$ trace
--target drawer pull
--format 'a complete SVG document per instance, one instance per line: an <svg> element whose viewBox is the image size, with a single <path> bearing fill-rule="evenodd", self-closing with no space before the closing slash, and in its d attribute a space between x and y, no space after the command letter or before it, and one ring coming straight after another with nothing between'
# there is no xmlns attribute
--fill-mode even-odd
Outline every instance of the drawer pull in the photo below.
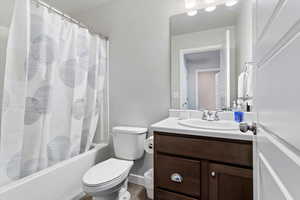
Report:
<svg viewBox="0 0 300 200"><path fill-rule="evenodd" d="M172 174L170 178L171 178L171 181L178 183L182 183L183 181L183 177L179 174L177 173L173 173L175 174Z"/></svg>
<svg viewBox="0 0 300 200"><path fill-rule="evenodd" d="M216 172L212 171L211 174L212 177L215 177L216 176Z"/></svg>

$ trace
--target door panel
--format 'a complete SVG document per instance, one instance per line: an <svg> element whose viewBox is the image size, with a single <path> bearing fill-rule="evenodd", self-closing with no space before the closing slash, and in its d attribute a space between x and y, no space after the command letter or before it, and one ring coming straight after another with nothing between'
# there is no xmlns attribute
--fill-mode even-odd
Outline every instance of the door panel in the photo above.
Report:
<svg viewBox="0 0 300 200"><path fill-rule="evenodd" d="M300 170L299 166L300 160L296 159L296 160L292 159L298 155L294 155L286 146L280 143L271 136L266 132L264 130L260 130L259 145L260 143L259 149L259 153L260 151L259 157L265 167L262 176L264 176L265 171L268 170L267 165L269 168L269 170L272 171L275 176L272 181L275 183L281 184L288 189L288 193L289 193L293 196L299 197L300 195L299 184L300 186ZM281 188L283 193L286 193L284 188ZM268 172L269 174L270 177L270 172ZM271 180L266 180L269 181Z"/></svg>
<svg viewBox="0 0 300 200"><path fill-rule="evenodd" d="M258 65L257 71L255 99L259 127L256 144L258 161L255 166L258 171L258 184L255 186L258 191L260 200L295 199L300 199L300 193L299 189L300 181L300 136L299 132L300 112L300 84L299 80L300 70L299 64L300 40L300 1L296 0L257 0L254 6L256 19L255 24L257 35L255 46L255 60Z"/></svg>
<svg viewBox="0 0 300 200"><path fill-rule="evenodd" d="M174 193L172 192L166 191L159 189L157 189L156 199L159 200L197 200L196 198L188 197L181 194Z"/></svg>
<svg viewBox="0 0 300 200"><path fill-rule="evenodd" d="M300 100L300 93L295 91L300 91L300 85L298 81L300 73L299 61L300 39L300 35L292 41L266 64L259 67L257 79L259 84L257 91L257 107L260 113L260 121L266 128L300 150L299 126L298 125L300 121L300 108L299 104Z"/></svg>
<svg viewBox="0 0 300 200"><path fill-rule="evenodd" d="M278 182L274 179L274 175L271 174L270 171L265 164L266 163L261 162L260 166L261 172L261 179L260 179L262 187L261 188L261 194L260 199L267 200L281 200L288 199L284 194L279 186Z"/></svg>
<svg viewBox="0 0 300 200"><path fill-rule="evenodd" d="M257 0L257 16L259 16L260 21L257 21L257 32L259 36L262 35L263 30L265 29L269 21L271 20L271 16L275 14L273 12L275 8L281 0L272 1L264 0Z"/></svg>
<svg viewBox="0 0 300 200"><path fill-rule="evenodd" d="M293 35L297 34L299 27L299 22L300 16L298 13L300 5L300 1L290 0L260 0L261 4L257 4L257 10L267 10L272 7L274 13L270 17L269 21L264 27L262 33L259 33L260 27L256 27L257 32L256 55L256 61L259 63L265 62L265 60L272 56L277 51L276 48L280 48L280 46L285 45L289 39L289 38L293 38ZM256 13L256 17L257 25L261 21L264 16L260 13ZM276 2L276 7L271 6Z"/></svg>
<svg viewBox="0 0 300 200"><path fill-rule="evenodd" d="M197 109L203 109L214 110L216 107L216 83L215 76L216 72L199 72L197 73L198 79L197 77L198 82L197 84L198 96L197 101L198 99L197 106L198 104Z"/></svg>
<svg viewBox="0 0 300 200"><path fill-rule="evenodd" d="M209 182L209 200L253 200L253 193L252 174L252 170L243 168L233 167L225 165L210 163L209 168L209 175L210 173Z"/></svg>

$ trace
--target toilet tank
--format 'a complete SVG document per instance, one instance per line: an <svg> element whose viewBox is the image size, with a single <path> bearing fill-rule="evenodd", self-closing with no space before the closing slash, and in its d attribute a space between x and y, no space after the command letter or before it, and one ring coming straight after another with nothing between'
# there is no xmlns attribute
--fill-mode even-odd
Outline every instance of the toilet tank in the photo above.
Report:
<svg viewBox="0 0 300 200"><path fill-rule="evenodd" d="M122 126L118 126L120 127L115 127L112 129L113 139L113 143L115 154L116 157L120 159L131 160L135 160L139 159L143 156L144 152L144 141L146 138L147 129L145 128L131 127Z"/></svg>

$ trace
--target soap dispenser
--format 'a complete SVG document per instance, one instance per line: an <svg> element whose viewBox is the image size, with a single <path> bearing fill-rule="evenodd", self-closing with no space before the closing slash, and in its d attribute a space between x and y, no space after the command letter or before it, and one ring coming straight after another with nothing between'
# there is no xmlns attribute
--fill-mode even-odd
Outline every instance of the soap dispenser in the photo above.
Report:
<svg viewBox="0 0 300 200"><path fill-rule="evenodd" d="M234 120L239 123L244 121L244 113L242 107L242 101L239 101L238 99L237 103L237 107L234 111Z"/></svg>

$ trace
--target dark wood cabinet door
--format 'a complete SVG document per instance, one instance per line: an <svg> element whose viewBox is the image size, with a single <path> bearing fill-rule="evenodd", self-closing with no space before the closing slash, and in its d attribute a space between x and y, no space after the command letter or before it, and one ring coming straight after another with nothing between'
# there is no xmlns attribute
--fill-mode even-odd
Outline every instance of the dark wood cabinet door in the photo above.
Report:
<svg viewBox="0 0 300 200"><path fill-rule="evenodd" d="M184 195L171 192L162 190L161 189L157 189L156 194L156 200L199 200L191 197L184 196Z"/></svg>
<svg viewBox="0 0 300 200"><path fill-rule="evenodd" d="M218 164L210 163L209 166L209 200L253 200L253 177L252 173L253 173L251 169L247 169Z"/></svg>

